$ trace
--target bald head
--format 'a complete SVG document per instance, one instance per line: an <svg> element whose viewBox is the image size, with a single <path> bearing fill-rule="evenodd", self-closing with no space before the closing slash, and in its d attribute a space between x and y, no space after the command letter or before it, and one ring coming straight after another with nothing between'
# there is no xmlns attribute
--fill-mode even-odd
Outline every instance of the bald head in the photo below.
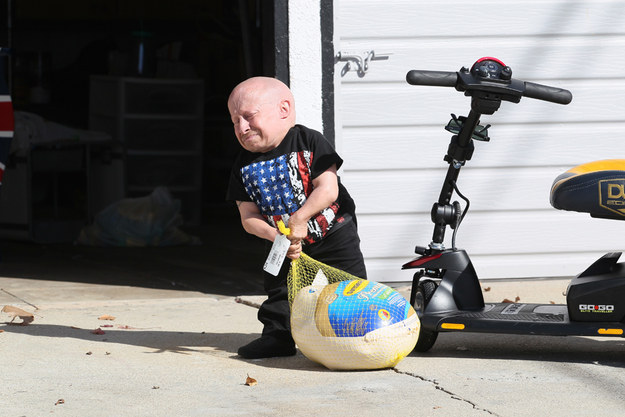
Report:
<svg viewBox="0 0 625 417"><path fill-rule="evenodd" d="M290 128L295 125L295 107L293 95L288 87L279 80L268 77L253 77L242 82L234 88L228 99L228 107L234 126L235 134L242 147L252 152L266 152L279 145Z"/></svg>
<svg viewBox="0 0 625 417"><path fill-rule="evenodd" d="M289 87L281 81L274 78L266 77L254 77L246 80L237 85L233 90L229 98L229 102L233 100L237 100L243 96L253 96L267 100L278 101L284 99L289 101L294 108L294 99Z"/></svg>

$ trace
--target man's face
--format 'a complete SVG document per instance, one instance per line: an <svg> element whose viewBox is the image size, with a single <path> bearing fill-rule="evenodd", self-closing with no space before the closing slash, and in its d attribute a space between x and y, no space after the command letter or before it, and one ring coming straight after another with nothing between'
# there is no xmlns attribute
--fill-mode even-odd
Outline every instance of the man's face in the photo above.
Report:
<svg viewBox="0 0 625 417"><path fill-rule="evenodd" d="M228 106L233 124L236 137L243 148L251 152L259 152L263 153L275 148L283 139L280 135L281 129L281 121L279 109L279 104L276 99L272 99L271 94L264 94L259 91L252 91L244 89L232 95L228 103Z"/></svg>

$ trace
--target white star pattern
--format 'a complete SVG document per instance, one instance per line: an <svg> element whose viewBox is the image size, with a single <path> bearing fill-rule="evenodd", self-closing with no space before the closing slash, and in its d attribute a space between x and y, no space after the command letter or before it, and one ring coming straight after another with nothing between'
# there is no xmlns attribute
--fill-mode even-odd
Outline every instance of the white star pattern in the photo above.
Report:
<svg viewBox="0 0 625 417"><path fill-rule="evenodd" d="M288 216L299 208L306 200L303 178L310 178L310 153L303 152L299 155L295 152L290 154L282 155L274 159L265 161L258 161L241 168L241 177L245 190L252 200L256 202L262 214L270 219L276 216ZM303 160L303 167L299 166Z"/></svg>

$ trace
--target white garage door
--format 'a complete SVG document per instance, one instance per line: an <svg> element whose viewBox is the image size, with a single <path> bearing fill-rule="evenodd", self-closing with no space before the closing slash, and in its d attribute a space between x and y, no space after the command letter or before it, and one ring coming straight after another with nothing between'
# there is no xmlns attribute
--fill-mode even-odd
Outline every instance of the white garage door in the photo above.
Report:
<svg viewBox="0 0 625 417"><path fill-rule="evenodd" d="M371 279L382 281L410 281L412 272L399 270L402 264L414 257L414 246L429 244L433 228L429 213L438 196L447 166L443 159L451 135L442 129L452 114L468 115L470 100L451 88L411 86L404 81L408 69L456 71L483 56L496 56L512 68L514 78L567 88L573 92L572 104L564 106L524 98L519 104L505 103L495 115L482 117L482 124L490 123L491 143L476 143L476 152L462 172L459 181L460 190L471 199L471 209L458 233L457 245L468 251L481 278L573 276L605 252L625 249L625 222L591 219L588 215L554 210L549 204L549 190L555 176L575 165L598 159L625 158L625 76L625 1L589 0L472 1L335 0L335 50L344 54L390 54L389 60L369 61L368 72L358 74L354 61L347 71L342 61L336 63L336 89L337 147L345 160L342 178L356 201L362 245Z"/></svg>

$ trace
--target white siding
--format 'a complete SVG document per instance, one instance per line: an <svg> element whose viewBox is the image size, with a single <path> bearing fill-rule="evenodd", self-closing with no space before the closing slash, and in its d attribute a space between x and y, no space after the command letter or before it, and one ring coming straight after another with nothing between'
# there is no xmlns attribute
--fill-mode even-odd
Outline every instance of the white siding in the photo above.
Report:
<svg viewBox="0 0 625 417"><path fill-rule="evenodd" d="M337 85L337 145L345 160L341 178L356 200L362 244L371 279L382 281L410 280L412 272L399 270L402 264L414 257L413 246L429 244L433 227L428 215L432 204L437 198L448 165L442 161L451 135L442 129L453 113L467 116L470 100L451 88L409 86L404 77L410 69L456 71L483 56L495 56L513 68L513 77L569 89L573 94L572 104L565 106L523 98L519 104L503 103L497 114L482 117L482 124L492 124L489 143L477 143L474 155L460 174L459 187L471 200L471 209L459 231L456 245L467 249L481 278L575 275L606 251L625 249L625 222L592 219L585 214L557 211L549 206L549 189L555 176L575 165L593 160L625 157L623 133L625 126L625 53L625 0L541 0L507 1L492 0L427 2L412 0L336 0L335 5L335 51L373 51L392 54L387 61L371 61L369 72L362 78L350 70ZM335 69L339 73L344 64L339 61Z"/></svg>
<svg viewBox="0 0 625 417"><path fill-rule="evenodd" d="M319 0L289 0L289 41L291 45L289 53L289 69L290 87L296 99L297 115L297 122L319 131L323 131L321 90L322 76L321 42Z"/></svg>

